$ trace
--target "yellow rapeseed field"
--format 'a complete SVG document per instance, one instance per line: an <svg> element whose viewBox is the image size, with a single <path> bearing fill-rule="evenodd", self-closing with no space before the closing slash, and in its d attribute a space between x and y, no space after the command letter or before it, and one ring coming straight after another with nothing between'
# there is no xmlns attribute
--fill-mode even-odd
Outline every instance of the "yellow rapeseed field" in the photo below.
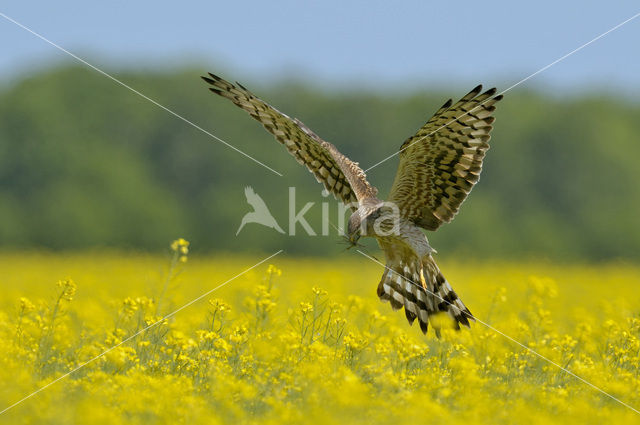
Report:
<svg viewBox="0 0 640 425"><path fill-rule="evenodd" d="M355 252L344 259L295 259L283 254L252 270L130 340L130 336L260 261L259 257L218 256L204 259L189 253L186 241L176 240L167 256L100 252L80 255L29 253L1 254L0 339L0 411L122 341L126 342L0 415L1 424L284 424L288 423L363 424L391 423L434 424L640 423L638 414L478 322L463 331L443 330L440 340L430 330L427 336L407 324L403 314L378 301L375 290L383 268ZM635 408L640 410L640 299L637 288L640 268L630 265L554 265L546 263L455 262L439 258L441 268L472 312L480 319Z"/></svg>

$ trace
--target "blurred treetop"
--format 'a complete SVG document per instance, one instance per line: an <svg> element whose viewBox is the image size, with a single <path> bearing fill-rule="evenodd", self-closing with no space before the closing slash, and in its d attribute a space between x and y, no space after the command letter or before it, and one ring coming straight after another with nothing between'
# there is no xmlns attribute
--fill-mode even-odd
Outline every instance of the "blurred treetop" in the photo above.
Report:
<svg viewBox="0 0 640 425"><path fill-rule="evenodd" d="M321 202L328 202L331 221L337 223L337 202L321 196L321 186L257 123L229 102L210 93L198 77L210 69L188 69L172 73L120 72L119 79L285 175L281 178L133 93L90 70L78 67L61 67L27 77L0 91L0 247L76 250L99 246L158 250L180 235L192 241L195 250L271 252L283 247L288 254L311 255L338 254L344 250L337 235L310 238L299 225L293 237L250 223L236 236L242 215L251 210L245 199L244 188L250 185L265 201L281 226L288 230L288 186L295 186L298 212L307 201L316 203L305 216L316 232L321 233ZM514 89L499 105L490 149L480 181L454 221L428 236L440 255L471 255L477 257L546 257L554 259L638 259L640 252L640 186L637 160L640 156L640 106L593 93L565 100ZM418 89L411 95L396 96L358 91L331 92L294 83L266 87L250 80L242 84L286 114L298 118L366 168L395 152L405 138L411 135L450 97L456 100L472 87L461 87L455 92ZM385 196L393 179L398 159L394 158L367 173Z"/></svg>

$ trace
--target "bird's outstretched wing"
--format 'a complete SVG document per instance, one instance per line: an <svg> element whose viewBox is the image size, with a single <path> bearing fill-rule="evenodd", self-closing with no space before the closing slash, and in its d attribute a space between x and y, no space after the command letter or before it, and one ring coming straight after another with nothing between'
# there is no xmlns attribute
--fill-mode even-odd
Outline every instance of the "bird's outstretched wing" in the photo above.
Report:
<svg viewBox="0 0 640 425"><path fill-rule="evenodd" d="M365 174L357 163L353 162L340 153L333 145L323 140L297 119L293 119L274 108L255 96L240 84L234 85L215 75L210 74L202 77L210 86L211 91L230 100L236 105L248 112L251 116L258 121L294 156L296 160L307 168L325 188L331 194L346 205L350 205L353 209L357 208L357 202L376 194L377 190L368 183Z"/></svg>
<svg viewBox="0 0 640 425"><path fill-rule="evenodd" d="M451 99L445 103L425 125L413 136L407 139L401 147L399 167L388 199L399 207L401 215L427 230L435 230L443 223L450 222L479 178L485 154L489 147L490 132L495 118L491 115L495 108L495 103L501 99L502 95L494 97L496 89L492 89L480 94L483 86L479 85L453 105Z"/></svg>
<svg viewBox="0 0 640 425"><path fill-rule="evenodd" d="M247 186L245 189L245 196L248 204L252 206L255 211L267 209L266 205L261 197L255 192L251 186Z"/></svg>

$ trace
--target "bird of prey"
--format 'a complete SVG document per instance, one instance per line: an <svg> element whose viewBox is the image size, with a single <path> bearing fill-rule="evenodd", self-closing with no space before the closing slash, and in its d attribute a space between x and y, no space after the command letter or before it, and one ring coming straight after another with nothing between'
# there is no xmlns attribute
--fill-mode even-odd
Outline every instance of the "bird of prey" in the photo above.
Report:
<svg viewBox="0 0 640 425"><path fill-rule="evenodd" d="M239 83L233 84L213 74L203 77L212 92L228 99L247 112L264 126L334 197L351 207L346 236L353 245L362 236L374 237L385 254L386 267L377 289L378 296L384 301L389 301L394 311L403 308L410 325L417 319L422 332L426 334L430 321L439 336L441 320L433 320L438 313L450 316L453 327L459 330L461 324L468 327L473 317L441 272L433 258L434 253L422 229L433 231L454 218L463 202L479 178L494 120L495 103L502 99L495 88L482 92L482 86L478 85L455 104L449 99L423 127L401 145L399 153L399 167L387 202L377 198L378 190L367 181L364 171L354 162L340 153L334 145L322 139L297 119L287 116L257 97Z"/></svg>
<svg viewBox="0 0 640 425"><path fill-rule="evenodd" d="M275 220L262 198L254 191L252 187L249 186L245 188L245 194L247 202L253 207L254 211L249 212L242 218L241 223L236 233L237 236L246 223L257 223L274 229L281 233L285 233Z"/></svg>

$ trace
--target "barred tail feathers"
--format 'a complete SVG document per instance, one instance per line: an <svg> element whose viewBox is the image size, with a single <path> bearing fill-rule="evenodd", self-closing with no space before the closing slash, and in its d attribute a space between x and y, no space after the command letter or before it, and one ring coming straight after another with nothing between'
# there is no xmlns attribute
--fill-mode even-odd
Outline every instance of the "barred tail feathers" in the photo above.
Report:
<svg viewBox="0 0 640 425"><path fill-rule="evenodd" d="M469 327L469 320L474 320L472 315L443 276L432 257L428 256L421 262L417 260L412 262L401 261L388 263L377 290L378 295L382 301L389 301L394 311L404 307L407 319L411 325L417 319L423 334L427 332L430 317L439 312L445 312L453 319L455 329L460 329L460 324ZM434 326L437 336L440 332L438 327Z"/></svg>

